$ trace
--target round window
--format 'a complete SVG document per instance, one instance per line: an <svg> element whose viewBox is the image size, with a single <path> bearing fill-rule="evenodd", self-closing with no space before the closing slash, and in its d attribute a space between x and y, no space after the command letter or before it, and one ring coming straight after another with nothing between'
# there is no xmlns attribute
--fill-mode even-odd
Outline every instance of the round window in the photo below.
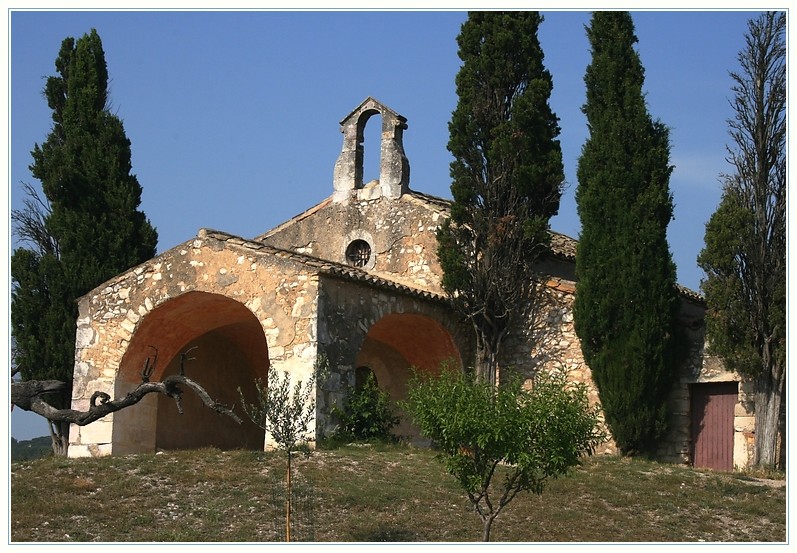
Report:
<svg viewBox="0 0 797 553"><path fill-rule="evenodd" d="M346 249L346 258L349 264L356 267L365 267L369 262L371 255L371 246L364 240L359 239L351 242Z"/></svg>

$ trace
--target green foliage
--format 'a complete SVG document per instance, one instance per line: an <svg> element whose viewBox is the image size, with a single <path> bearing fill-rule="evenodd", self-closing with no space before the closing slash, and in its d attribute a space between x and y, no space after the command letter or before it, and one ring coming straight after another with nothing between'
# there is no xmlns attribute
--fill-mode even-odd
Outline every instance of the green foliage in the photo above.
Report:
<svg viewBox="0 0 797 553"><path fill-rule="evenodd" d="M671 258L666 233L673 212L669 183L669 132L663 124L649 117L643 91L644 71L634 45L637 41L631 16L626 12L595 12L587 32L592 48L592 60L586 71L587 100L583 109L591 132L579 158L576 198L582 229L576 255L577 288L574 307L574 321L584 356L598 388L607 423L618 446L626 454L653 452L667 428L667 397L674 383L678 348L676 320L678 301L675 266Z"/></svg>
<svg viewBox="0 0 797 553"><path fill-rule="evenodd" d="M109 110L107 94L108 73L100 36L93 30L79 39L68 38L63 41L55 65L58 75L48 77L44 93L52 113L53 127L45 142L33 148L31 172L41 183L45 199L40 199L32 187L27 186L29 198L25 210L12 212L16 235L32 249L21 247L14 250L11 261L12 291L11 326L17 349L16 361L24 380L55 379L72 383L78 298L113 276L152 257L155 253L157 234L138 207L141 200L141 187L131 171L130 141L126 137L121 120ZM55 407L69 407L72 387L68 387L61 398L49 398Z"/></svg>
<svg viewBox="0 0 797 553"><path fill-rule="evenodd" d="M755 380L756 444L757 465L785 467L785 441L777 458L778 436L785 440L785 428L779 423L786 396L786 298L787 294L786 231L787 226L786 71L786 12L766 12L749 22L745 48L739 54L740 72L732 73L735 117L728 122L734 145L728 148L733 173L724 177L724 187L719 206L706 225L705 246L697 260L706 275L702 285L708 308L706 322L707 336L711 351L722 358L727 367Z"/></svg>
<svg viewBox="0 0 797 553"><path fill-rule="evenodd" d="M479 337L480 359L492 364L503 337L514 321L522 318L522 306L528 303L531 264L548 248L548 220L557 213L564 179L558 120L548 104L553 85L549 72L545 69L537 32L542 19L538 12L471 12L457 39L462 65L456 79L458 102L449 124L450 139L447 147L454 157L451 166L453 204L450 217L438 231L438 255L443 271L443 286L463 314L471 320ZM493 378L494 366L485 368L480 360L477 369L489 379Z"/></svg>
<svg viewBox="0 0 797 553"><path fill-rule="evenodd" d="M11 462L17 462L27 460L31 460L51 456L53 453L51 440L49 436L43 436L27 440L18 441L12 437L10 441L10 458Z"/></svg>
<svg viewBox="0 0 797 553"><path fill-rule="evenodd" d="M774 363L785 364L786 350L786 110L785 12L769 12L750 22L747 47L739 56L745 73L734 74L736 119L729 121L736 148L728 148L735 173L726 175L721 203L706 225L705 246L697 260L707 275L702 285L709 308L707 328L712 350L721 355L730 368L754 377L772 369L762 362L766 356Z"/></svg>
<svg viewBox="0 0 797 553"><path fill-rule="evenodd" d="M753 324L751 308L755 299L745 291L743 253L750 240L751 231L754 227L753 214L746 208L738 191L731 188L726 188L717 209L706 224L705 246L697 260L708 276L701 285L710 311L706 321L711 351L722 356L728 368L749 376L757 376L761 368L760 351L758 347L757 325ZM783 306L785 313L785 300Z"/></svg>
<svg viewBox="0 0 797 553"><path fill-rule="evenodd" d="M67 382L71 380L74 357L76 321L77 315L74 295L64 274L60 260L53 254L41 254L35 251L21 248L14 251L11 260L11 272L14 285L12 292L11 321L16 350L15 362L19 368L23 380L59 380ZM55 401L53 405L67 407L66 398L61 401Z"/></svg>
<svg viewBox="0 0 797 553"><path fill-rule="evenodd" d="M484 540L489 541L490 526L497 515L521 490L541 494L548 480L565 474L605 439L599 427L599 409L589 406L585 386L568 382L563 374L538 372L529 390L518 380L497 387L462 372L445 367L439 376L416 372L409 383L405 406L424 436L430 438L439 450L447 471L455 477L484 523ZM499 472L502 476L500 485L493 481Z"/></svg>
<svg viewBox="0 0 797 553"><path fill-rule="evenodd" d="M387 441L394 441L395 437L391 433L392 428L399 423L399 418L395 416L387 393L380 389L373 374L369 373L367 378L360 389L353 389L345 401L343 409L335 408L332 413L340 419L339 428L333 439L359 440L364 441L374 440Z"/></svg>

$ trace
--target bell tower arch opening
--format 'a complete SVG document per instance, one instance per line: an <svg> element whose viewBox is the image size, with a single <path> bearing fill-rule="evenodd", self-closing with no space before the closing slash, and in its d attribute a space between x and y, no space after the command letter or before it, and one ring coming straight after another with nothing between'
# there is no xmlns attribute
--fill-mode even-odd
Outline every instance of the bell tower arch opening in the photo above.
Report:
<svg viewBox="0 0 797 553"><path fill-rule="evenodd" d="M362 181L354 184L359 190L368 187L378 187L380 183L381 169L381 156L382 117L380 112L376 111L362 116L364 116L363 127L363 134L361 143L363 163Z"/></svg>
<svg viewBox="0 0 797 553"><path fill-rule="evenodd" d="M407 127L405 118L374 99L369 97L345 118L340 123L343 136L343 146L335 165L333 180L334 189L333 202L344 203L352 199L361 200L375 199L380 197L397 198L409 190L409 163L405 154L403 144L403 132ZM378 177L364 183L364 147L366 125L371 117L378 114L382 124L368 131L369 143L374 141L373 136L378 132L378 139L379 148L369 148L369 174L376 162L374 153L378 152ZM374 162L370 161L374 156Z"/></svg>
<svg viewBox="0 0 797 553"><path fill-rule="evenodd" d="M150 312L141 322L132 339L122 360L115 384L115 397L122 396L141 382L140 369L156 349L159 360L150 380L158 380L181 371L181 353L189 352L183 367L186 376L202 385L215 400L230 406L240 403L238 387L249 401L254 401L254 382L257 378L266 379L269 360L265 335L256 316L242 304L223 295L203 292L190 292L167 302ZM113 454L119 454L205 447L217 447L221 449L264 449L264 432L245 417L240 425L208 408L189 390L182 395L183 415L179 413L174 400L160 394L150 394L136 406L114 414L113 437Z"/></svg>

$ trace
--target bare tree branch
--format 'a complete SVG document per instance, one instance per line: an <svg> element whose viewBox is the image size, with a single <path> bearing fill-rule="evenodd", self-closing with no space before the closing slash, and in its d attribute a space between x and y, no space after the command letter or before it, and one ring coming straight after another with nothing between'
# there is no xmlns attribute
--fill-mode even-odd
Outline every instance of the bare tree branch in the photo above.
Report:
<svg viewBox="0 0 797 553"><path fill-rule="evenodd" d="M49 254L57 257L61 256L57 241L49 231L46 222L51 210L46 198L42 198L33 186L27 183L21 183L25 191L26 198L23 202L24 208L12 210L11 216L13 231L21 242L31 245L38 254L43 255Z"/></svg>
<svg viewBox="0 0 797 553"><path fill-rule="evenodd" d="M113 400L107 393L97 391L93 393L88 411L81 411L70 409L56 409L42 398L45 394L62 391L67 384L56 380L11 382L11 403L27 411L31 411L44 417L51 422L64 422L84 426L96 421L109 414L136 404L150 393L161 393L175 400L179 413L183 414L181 399L183 391L180 385L190 388L206 406L233 419L236 423L241 424L243 420L227 406L214 400L200 384L184 375L184 361L194 359L186 357L190 350L181 353L180 374L167 376L160 382L149 382L149 378L154 370L157 359L157 348L153 347L155 354L151 361L149 357L145 362L141 372L142 383L124 397Z"/></svg>
<svg viewBox="0 0 797 553"><path fill-rule="evenodd" d="M92 423L109 414L136 404L150 393L161 393L176 400L180 415L183 411L180 402L183 391L179 388L181 384L191 389L202 401L206 406L233 419L236 423L241 424L243 420L228 407L212 399L203 387L193 380L181 375L170 375L160 382L143 382L123 398L112 400L109 395L103 392L93 392L89 411L81 411L70 409L55 409L39 396L48 393L58 391L67 385L59 381L37 381L15 382L11 384L11 399L13 404L25 410L31 411L44 417L53 422L67 422L82 426Z"/></svg>

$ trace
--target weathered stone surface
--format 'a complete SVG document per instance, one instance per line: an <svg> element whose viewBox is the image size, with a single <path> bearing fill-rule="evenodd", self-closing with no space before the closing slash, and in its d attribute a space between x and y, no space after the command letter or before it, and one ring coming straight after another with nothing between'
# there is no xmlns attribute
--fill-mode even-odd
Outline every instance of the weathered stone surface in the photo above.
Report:
<svg viewBox="0 0 797 553"><path fill-rule="evenodd" d="M297 251L312 243L313 256L342 264L349 264L346 255L347 247L356 240L362 240L370 245L373 255L365 267L370 273L417 288L441 294L441 270L436 254L437 247L436 230L448 212L441 201L411 192L396 199L380 198L375 200L345 203L325 202L256 239L266 244L282 249Z"/></svg>

